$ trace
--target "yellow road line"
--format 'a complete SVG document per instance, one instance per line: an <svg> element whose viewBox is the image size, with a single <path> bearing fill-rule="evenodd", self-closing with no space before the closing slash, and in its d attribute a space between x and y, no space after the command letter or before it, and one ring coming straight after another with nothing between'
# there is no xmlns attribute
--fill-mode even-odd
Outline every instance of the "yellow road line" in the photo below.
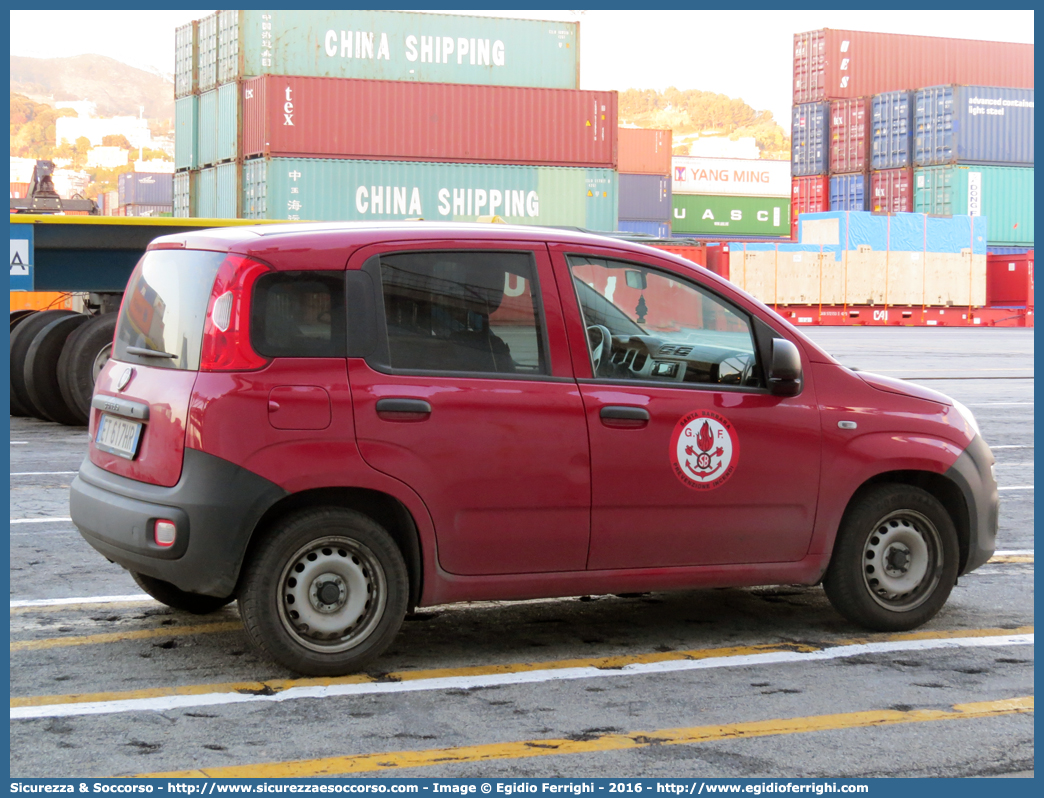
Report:
<svg viewBox="0 0 1044 798"><path fill-rule="evenodd" d="M987 561L994 564L1001 563L1006 564L1021 563L1025 563L1034 564L1034 555L995 555Z"/></svg>
<svg viewBox="0 0 1044 798"><path fill-rule="evenodd" d="M179 627L165 627L161 628L97 634L12 642L10 648L11 652L48 649L52 648L109 643L153 638L182 636L238 630L242 628L242 623L238 621Z"/></svg>
<svg viewBox="0 0 1044 798"><path fill-rule="evenodd" d="M274 694L292 688L373 683L380 681L400 682L430 679L479 676L586 667L605 669L620 669L625 665L739 656L787 651L810 652L830 647L874 642L1002 636L1033 633L1033 625L1011 629L988 628L984 629L927 631L876 636L827 642L817 645L786 643L704 649L597 658L579 658L551 661L393 672L380 677L361 674L331 678L313 678L202 684L123 691L41 696L15 697L10 699L10 708L100 702L221 693L247 693Z"/></svg>
<svg viewBox="0 0 1044 798"><path fill-rule="evenodd" d="M196 770L139 774L137 778L239 778L248 777L277 778L310 777L393 770L441 765L528 758L553 755L571 755L641 748L656 745L694 744L715 741L946 720L963 720L1033 712L1034 697L1026 696L1004 700L958 704L947 710L879 710L638 732L598 735L589 740L544 739L411 751L398 751L302 760L204 768Z"/></svg>

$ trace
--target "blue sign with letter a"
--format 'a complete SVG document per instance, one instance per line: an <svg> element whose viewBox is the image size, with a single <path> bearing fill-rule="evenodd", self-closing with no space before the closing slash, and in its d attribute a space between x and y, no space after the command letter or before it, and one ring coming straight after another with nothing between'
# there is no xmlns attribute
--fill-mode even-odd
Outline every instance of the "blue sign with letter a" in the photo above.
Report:
<svg viewBox="0 0 1044 798"><path fill-rule="evenodd" d="M34 235L33 224L10 224L11 257L10 276L10 291L34 291L34 270L33 265Z"/></svg>

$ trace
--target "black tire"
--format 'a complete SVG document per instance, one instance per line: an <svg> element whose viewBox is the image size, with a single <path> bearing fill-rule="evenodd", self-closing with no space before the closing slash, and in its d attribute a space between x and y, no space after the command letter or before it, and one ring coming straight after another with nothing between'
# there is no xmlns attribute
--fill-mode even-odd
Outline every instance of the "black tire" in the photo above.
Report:
<svg viewBox="0 0 1044 798"><path fill-rule="evenodd" d="M10 416L24 417L29 415L28 410L21 403L18 399L14 391L13 387L10 387ZM16 327L28 317L37 311L30 309L23 309L11 312L10 329L12 336Z"/></svg>
<svg viewBox="0 0 1044 798"><path fill-rule="evenodd" d="M233 596L223 598L186 592L165 581L139 573L131 572L132 577L141 589L161 603L175 609L198 615L210 614L232 602Z"/></svg>
<svg viewBox="0 0 1044 798"><path fill-rule="evenodd" d="M87 316L79 314L53 320L35 336L27 352L24 369L24 378L27 392L33 404L50 420L70 426L85 425L87 421L77 409L70 408L62 397L57 376L58 361L64 346L71 333L89 320Z"/></svg>
<svg viewBox="0 0 1044 798"><path fill-rule="evenodd" d="M48 420L41 409L37 408L30 397L25 383L24 370L28 351L37 334L51 322L57 319L79 315L72 310L43 310L27 317L19 323L11 333L10 356L10 376L13 407L16 401L29 415Z"/></svg>
<svg viewBox="0 0 1044 798"><path fill-rule="evenodd" d="M58 360L57 369L58 384L62 397L70 409L74 408L85 421L90 418L90 407L97 373L111 351L118 314L110 313L94 317L80 327L69 337Z"/></svg>
<svg viewBox="0 0 1044 798"><path fill-rule="evenodd" d="M944 605L957 578L959 554L957 535L953 521L941 503L926 491L913 486L890 484L870 488L857 497L842 520L831 561L823 582L827 596L835 609L852 622L872 630L886 632L911 630L930 620Z"/></svg>
<svg viewBox="0 0 1044 798"><path fill-rule="evenodd" d="M370 518L352 510L326 507L298 512L279 520L246 565L238 602L247 633L254 646L294 672L317 677L354 673L385 651L396 635L405 616L410 586L402 554L388 533Z"/></svg>

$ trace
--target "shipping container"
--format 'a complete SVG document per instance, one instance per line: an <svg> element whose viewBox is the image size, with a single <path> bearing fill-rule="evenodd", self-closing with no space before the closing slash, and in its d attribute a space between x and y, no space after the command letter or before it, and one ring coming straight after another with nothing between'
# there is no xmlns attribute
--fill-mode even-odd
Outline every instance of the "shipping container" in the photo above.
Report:
<svg viewBox="0 0 1044 798"><path fill-rule="evenodd" d="M913 168L872 171L870 178L870 187L869 210L873 212L884 213L903 213L914 212L913 189Z"/></svg>
<svg viewBox="0 0 1044 798"><path fill-rule="evenodd" d="M214 13L198 20L197 47L197 83L199 92L205 92L215 88L217 84L217 60L218 50L217 27L217 13Z"/></svg>
<svg viewBox="0 0 1044 798"><path fill-rule="evenodd" d="M175 29L175 88L174 97L178 99L192 95L198 88L198 22L194 21Z"/></svg>
<svg viewBox="0 0 1044 798"><path fill-rule="evenodd" d="M131 205L171 205L173 196L172 179L173 175L168 173L129 172L118 174L118 204L122 206Z"/></svg>
<svg viewBox="0 0 1044 798"><path fill-rule="evenodd" d="M199 95L197 134L198 160L199 165L204 166L216 163L217 159L217 134L218 130L217 109L217 89L213 89Z"/></svg>
<svg viewBox="0 0 1044 798"><path fill-rule="evenodd" d="M419 83L304 77L266 76L242 81L244 156L349 158L464 163L498 163L615 168L617 148L617 93L499 86ZM235 123L222 121L220 127L232 129Z"/></svg>
<svg viewBox="0 0 1044 798"><path fill-rule="evenodd" d="M175 118L174 123L175 145L175 170L186 170L198 168L199 163L198 144L199 140L198 117L199 95L191 95L175 100Z"/></svg>
<svg viewBox="0 0 1044 798"><path fill-rule="evenodd" d="M1032 245L1034 240L1034 169L1029 167L976 166L957 165L917 168L914 172L914 211L942 215L961 215L982 216L987 218L987 242L992 245Z"/></svg>
<svg viewBox="0 0 1044 798"><path fill-rule="evenodd" d="M1027 306L1033 304L1033 250L1023 254L1011 255L987 254L986 290L988 306Z"/></svg>
<svg viewBox="0 0 1044 798"><path fill-rule="evenodd" d="M791 227L792 237L796 237L797 231L798 215L805 213L818 213L830 210L830 178L826 175L793 177L792 181L791 212Z"/></svg>
<svg viewBox="0 0 1044 798"><path fill-rule="evenodd" d="M724 196L790 197L791 164L787 161L673 156L672 161L672 194L698 194Z"/></svg>
<svg viewBox="0 0 1044 798"><path fill-rule="evenodd" d="M130 217L171 217L173 214L173 208L172 204L129 204L120 206L121 214L119 215Z"/></svg>
<svg viewBox="0 0 1044 798"><path fill-rule="evenodd" d="M822 29L794 35L793 102L797 104L858 97L945 84L972 84L1034 88L1034 45L908 35Z"/></svg>
<svg viewBox="0 0 1044 798"><path fill-rule="evenodd" d="M867 171L869 167L870 147L872 136L871 98L855 98L833 101L830 105L830 142L829 169L831 174L847 174Z"/></svg>
<svg viewBox="0 0 1044 798"><path fill-rule="evenodd" d="M651 245L656 248L670 253L686 259L698 265L710 268L708 261L712 247L701 244L693 244L687 245L679 243L678 245L668 244L657 244ZM726 274L722 275L727 279L727 267Z"/></svg>
<svg viewBox="0 0 1044 798"><path fill-rule="evenodd" d="M638 220L664 222L671 218L671 181L667 176L619 173L619 217L631 220Z"/></svg>
<svg viewBox="0 0 1044 798"><path fill-rule="evenodd" d="M871 170L885 170L907 168L913 165L912 145L914 100L912 93L907 91L895 91L875 95L871 102L872 129L871 158Z"/></svg>
<svg viewBox="0 0 1044 798"><path fill-rule="evenodd" d="M1001 255L1005 256L1016 255L1020 255L1033 252L1033 247L1015 247L993 246L987 246L987 253L991 255Z"/></svg>
<svg viewBox="0 0 1044 798"><path fill-rule="evenodd" d="M982 86L941 86L919 90L915 96L914 139L914 164L918 166L963 163L1031 166L1034 162L1034 89L1019 89Z"/></svg>
<svg viewBox="0 0 1044 798"><path fill-rule="evenodd" d="M176 173L173 178L173 201L172 216L182 218L188 218L197 216L196 209L196 204L198 197L198 171L185 171Z"/></svg>
<svg viewBox="0 0 1044 798"><path fill-rule="evenodd" d="M348 220L387 220L417 218L440 221L474 221L480 217L496 215L511 223L569 226L608 231L616 230L618 194L617 173L611 170L537 166L462 164L392 161L257 158L244 161L242 175L242 217L255 219Z"/></svg>
<svg viewBox="0 0 1044 798"><path fill-rule="evenodd" d="M775 197L746 197L676 194L672 196L673 213L671 222L673 234L711 234L724 236L745 235L777 235L789 238L791 233L790 222L790 199Z"/></svg>
<svg viewBox="0 0 1044 798"><path fill-rule="evenodd" d="M836 175L830 177L830 210L861 211L867 210L867 178L863 173L858 174Z"/></svg>
<svg viewBox="0 0 1044 798"><path fill-rule="evenodd" d="M829 129L830 117L830 103L813 103L793 106L792 115L791 168L792 176L801 176L827 174L829 170L830 133Z"/></svg>
<svg viewBox="0 0 1044 798"><path fill-rule="evenodd" d="M71 309L73 297L72 293L58 292L10 291L10 311L24 310Z"/></svg>
<svg viewBox="0 0 1044 798"><path fill-rule="evenodd" d="M216 218L217 210L217 192L216 167L211 167L199 170L196 184L198 193L195 199L195 205L196 213L199 218Z"/></svg>
<svg viewBox="0 0 1044 798"><path fill-rule="evenodd" d="M240 85L234 82L219 86L217 90L216 105L216 160L220 162L235 159L239 154L239 143L241 139L241 121L239 95L240 97ZM278 118L282 122L282 113Z"/></svg>
<svg viewBox="0 0 1044 798"><path fill-rule="evenodd" d="M200 91L223 82L264 75L300 75L326 77L575 89L579 87L579 23L395 11L298 9L278 11L220 11L220 23L213 15L200 21ZM204 85L204 59L209 42L203 25L213 19L217 67L213 83Z"/></svg>
<svg viewBox="0 0 1044 798"><path fill-rule="evenodd" d="M231 219L238 218L239 214L241 195L241 166L237 161L218 164L215 169L215 176L216 194L214 206L214 218Z"/></svg>
<svg viewBox="0 0 1044 798"><path fill-rule="evenodd" d="M10 182L10 193L12 198L26 198L31 184L27 182Z"/></svg>
<svg viewBox="0 0 1044 798"><path fill-rule="evenodd" d="M672 164L672 130L629 128L621 127L618 132L619 163L618 170L622 173L639 174L670 175Z"/></svg>
<svg viewBox="0 0 1044 798"><path fill-rule="evenodd" d="M635 220L619 219L618 224L618 230L622 232L627 232L653 236L657 238L669 238L671 235L671 226L670 222L662 222L643 220Z"/></svg>

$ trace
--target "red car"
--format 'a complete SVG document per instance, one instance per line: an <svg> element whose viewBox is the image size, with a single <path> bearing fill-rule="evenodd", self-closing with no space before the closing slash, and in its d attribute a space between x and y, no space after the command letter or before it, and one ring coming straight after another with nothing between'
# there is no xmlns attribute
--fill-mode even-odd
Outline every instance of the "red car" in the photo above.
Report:
<svg viewBox="0 0 1044 798"><path fill-rule="evenodd" d="M125 300L111 358L97 382L90 424L91 446L71 489L71 517L92 547L130 571L144 591L171 607L204 614L236 599L250 640L286 667L305 674L339 674L358 669L384 651L412 608L465 600L514 599L709 587L823 583L831 603L851 621L872 630L910 630L935 616L959 576L985 563L994 552L998 507L993 457L967 408L919 385L846 369L767 307L718 276L662 251L583 233L500 225L335 223L210 230L156 238L135 269L125 297L154 297L156 317L144 332Z"/></svg>

